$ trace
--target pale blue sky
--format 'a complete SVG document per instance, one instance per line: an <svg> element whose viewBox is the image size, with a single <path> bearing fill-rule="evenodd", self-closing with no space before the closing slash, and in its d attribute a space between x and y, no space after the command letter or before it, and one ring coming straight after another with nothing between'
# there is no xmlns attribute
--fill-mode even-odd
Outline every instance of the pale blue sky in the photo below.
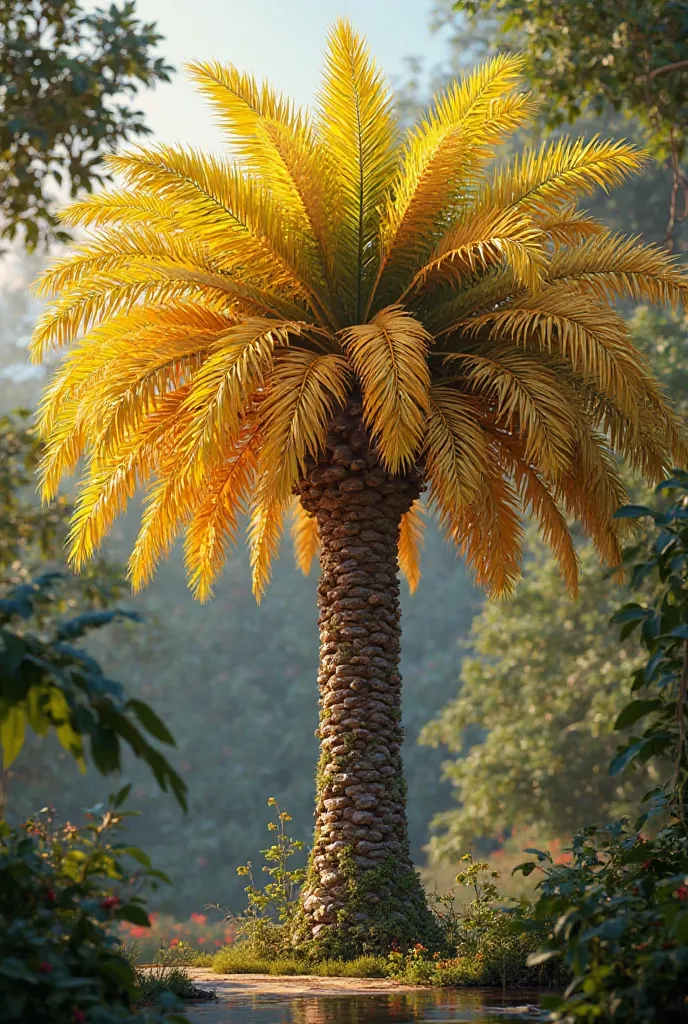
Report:
<svg viewBox="0 0 688 1024"><path fill-rule="evenodd" d="M164 142L179 142L204 148L217 148L221 141L211 115L180 67L188 59L213 59L234 64L261 79L268 77L272 84L302 104L310 104L318 87L321 63L328 28L338 16L349 17L357 30L367 35L372 51L389 77L402 74L404 56L423 55L430 66L439 62L445 54L442 36L429 32L431 0L137 0L137 12L142 19L155 21L166 39L159 51L180 69L171 83L141 94L138 101L157 137Z"/></svg>

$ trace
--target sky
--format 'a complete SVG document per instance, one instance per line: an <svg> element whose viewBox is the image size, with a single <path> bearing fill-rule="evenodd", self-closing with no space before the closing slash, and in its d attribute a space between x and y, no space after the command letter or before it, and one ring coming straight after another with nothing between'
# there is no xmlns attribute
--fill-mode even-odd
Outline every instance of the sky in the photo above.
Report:
<svg viewBox="0 0 688 1024"><path fill-rule="evenodd" d="M159 45L160 53L179 69L171 84L140 94L138 102L158 140L170 143L182 142L205 149L216 149L221 145L219 133L208 110L183 71L182 64L189 59L212 59L231 63L261 79L268 77L272 85L305 106L311 103L318 88L322 55L329 26L340 16L348 17L357 30L366 35L374 55L390 79L403 74L405 56L420 55L432 66L443 60L445 48L442 36L429 31L432 0L136 0L137 13L144 21L155 21L165 41ZM102 0L89 0L87 6L101 6Z"/></svg>

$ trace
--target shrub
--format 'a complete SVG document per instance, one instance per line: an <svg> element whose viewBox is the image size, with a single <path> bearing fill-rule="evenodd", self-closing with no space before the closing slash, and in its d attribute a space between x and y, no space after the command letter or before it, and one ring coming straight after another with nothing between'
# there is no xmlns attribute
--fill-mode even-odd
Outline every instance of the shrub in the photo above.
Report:
<svg viewBox="0 0 688 1024"><path fill-rule="evenodd" d="M135 975L113 930L113 924L126 921L144 926L149 923L141 890L163 876L151 869L147 856L137 849L113 845L113 838L126 814L120 808L128 792L124 789L112 799L110 809L93 808L88 824L80 829L70 824L56 828L47 812L15 828L0 822L0 1001L3 1021L61 1024L107 1024L124 1021L139 1022L156 1018L133 1015L140 998ZM161 1002L177 1003L169 996ZM165 1019L184 1021L179 1016Z"/></svg>
<svg viewBox="0 0 688 1024"><path fill-rule="evenodd" d="M475 862L470 854L462 856L463 869L456 877L457 884L472 889L473 899L457 908L455 889L441 896L431 894L430 901L446 939L446 953L432 953L419 943L408 951L396 950L388 958L388 973L405 983L447 986L471 985L525 987L555 986L560 983L563 976L558 964L527 966L527 959L545 935L529 923L530 903L511 898L505 902L496 884L499 873L490 869L488 862Z"/></svg>
<svg viewBox="0 0 688 1024"><path fill-rule="evenodd" d="M267 804L274 808L276 820L268 822L268 830L276 833L275 842L268 848L261 851L265 861L262 871L271 879L263 888L259 887L254 877L251 861L237 869L238 875L249 878L249 884L244 888L248 901L247 909L240 916L227 912L226 920L235 924L237 934L246 948L242 955L258 960L283 959L291 954L291 927L298 905L298 894L306 874L305 868L292 868L290 864L292 857L304 849L304 844L288 836L286 826L292 819L288 812L280 809L275 799L270 797ZM218 904L207 909L221 909Z"/></svg>
<svg viewBox="0 0 688 1024"><path fill-rule="evenodd" d="M688 968L688 838L682 826L675 824L662 828L654 839L645 838L622 821L603 828L589 826L573 838L571 863L554 865L547 853L537 852L538 862L528 861L520 867L525 873L540 869L544 876L539 883L540 896L534 911L534 924L541 927L554 920L546 942L530 961L539 965L558 956L574 977L562 997L550 997L546 1004L557 1011L556 1020L568 1022L593 1021L676 1024L688 1018L686 979Z"/></svg>

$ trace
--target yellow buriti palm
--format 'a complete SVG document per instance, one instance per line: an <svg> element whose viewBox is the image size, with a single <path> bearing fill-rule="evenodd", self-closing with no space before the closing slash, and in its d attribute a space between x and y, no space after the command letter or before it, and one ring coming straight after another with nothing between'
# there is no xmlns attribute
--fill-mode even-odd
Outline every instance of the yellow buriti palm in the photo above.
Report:
<svg viewBox="0 0 688 1024"><path fill-rule="evenodd" d="M62 476L86 459L71 535L71 559L77 568L91 556L140 483L149 484L141 531L129 563L133 587L143 586L183 530L191 587L205 600L248 511L254 590L261 596L289 509L299 565L306 571L320 547L321 715L316 838L296 937L358 950L393 939L433 942L433 929L409 856L400 776L398 561L415 586L422 529L418 497L427 488L427 504L491 593L507 593L519 575L523 515L535 517L575 592L577 561L566 518L578 519L607 562L617 562L621 523L611 517L625 497L613 453L620 453L652 482L687 455L681 428L612 303L622 297L678 304L688 293L688 278L666 252L611 233L575 205L596 187L611 188L640 167L643 158L627 143L558 141L492 169L501 142L532 116L533 101L519 89L520 58L502 55L442 93L421 123L403 134L394 117L391 94L365 46L344 21L330 35L322 91L313 117L229 66L193 63L189 69L218 114L233 149L226 160L162 146L110 158L124 187L77 202L63 215L67 224L93 229L89 240L42 275L39 291L56 297L36 327L32 351L39 360L50 346L73 345L44 396L38 421L47 445L43 469L44 494L52 498Z"/></svg>

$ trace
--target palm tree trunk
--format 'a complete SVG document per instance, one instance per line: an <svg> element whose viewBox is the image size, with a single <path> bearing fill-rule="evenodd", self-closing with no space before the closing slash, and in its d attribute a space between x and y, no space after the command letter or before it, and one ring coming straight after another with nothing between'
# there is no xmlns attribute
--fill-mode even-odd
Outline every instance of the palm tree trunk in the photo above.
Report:
<svg viewBox="0 0 688 1024"><path fill-rule="evenodd" d="M317 518L321 543L321 577L318 587L320 642L319 676L321 753L316 782L316 827L312 853L294 935L294 945L347 957L415 942L437 947L439 934L411 860L407 830L402 759L399 590L397 549L401 518L421 492L421 475L414 470L401 477L393 477L381 466L362 425L360 401L354 398L331 424L326 451L313 467L299 489L304 510Z"/></svg>

